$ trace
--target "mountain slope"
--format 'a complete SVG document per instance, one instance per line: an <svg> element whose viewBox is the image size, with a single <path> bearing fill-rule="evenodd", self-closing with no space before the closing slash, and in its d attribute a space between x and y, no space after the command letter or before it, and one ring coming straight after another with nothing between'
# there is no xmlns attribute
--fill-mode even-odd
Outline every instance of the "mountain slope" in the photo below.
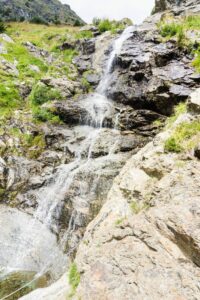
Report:
<svg viewBox="0 0 200 300"><path fill-rule="evenodd" d="M47 23L60 23L64 24L81 25L85 22L71 9L69 5L63 4L57 0L0 0L0 18L6 21L20 21L24 20L31 21L35 21Z"/></svg>

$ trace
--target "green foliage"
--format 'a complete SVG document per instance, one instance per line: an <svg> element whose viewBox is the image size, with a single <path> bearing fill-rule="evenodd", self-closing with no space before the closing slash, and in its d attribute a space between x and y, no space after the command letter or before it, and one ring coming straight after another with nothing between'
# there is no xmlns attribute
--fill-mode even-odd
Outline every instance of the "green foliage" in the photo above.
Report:
<svg viewBox="0 0 200 300"><path fill-rule="evenodd" d="M178 143L174 137L172 137L168 138L165 142L165 151L172 152L174 152L178 153L182 151L182 147L180 146L179 141Z"/></svg>
<svg viewBox="0 0 200 300"><path fill-rule="evenodd" d="M141 211L146 209L149 208L149 204L145 203L140 203L136 200L132 200L130 204L130 207L133 213L135 214L139 214Z"/></svg>
<svg viewBox="0 0 200 300"><path fill-rule="evenodd" d="M61 122L60 118L58 117L60 116L55 116L53 113L48 110L44 108L36 107L34 107L33 110L33 115L35 119L42 122L46 122L48 121L53 124L60 124Z"/></svg>
<svg viewBox="0 0 200 300"><path fill-rule="evenodd" d="M0 33L4 33L6 30L6 26L2 20L0 18Z"/></svg>
<svg viewBox="0 0 200 300"><path fill-rule="evenodd" d="M70 265L69 274L69 282L71 286L72 290L71 292L71 296L73 296L75 293L78 286L80 282L80 273L78 271L77 267L75 263L72 263L71 267Z"/></svg>
<svg viewBox="0 0 200 300"><path fill-rule="evenodd" d="M100 21L98 25L98 28L101 33L108 31L110 31L112 28L112 21L111 21L108 19L104 19Z"/></svg>
<svg viewBox="0 0 200 300"><path fill-rule="evenodd" d="M188 150L194 147L196 142L199 138L200 128L200 122L198 121L195 121L191 122L184 122L177 126L173 132L170 138L167 139L165 143L165 150L171 152L181 152L185 150Z"/></svg>
<svg viewBox="0 0 200 300"><path fill-rule="evenodd" d="M193 15L186 17L185 22L185 26L189 29L193 29L200 30L200 15Z"/></svg>
<svg viewBox="0 0 200 300"><path fill-rule="evenodd" d="M200 49L198 49L195 54L195 57L192 63L193 67L198 71L196 72L200 72Z"/></svg>
<svg viewBox="0 0 200 300"><path fill-rule="evenodd" d="M36 106L41 105L49 101L57 100L62 99L62 97L59 90L52 88L49 87L43 84L39 84L34 87L30 96L30 97L32 104Z"/></svg>
<svg viewBox="0 0 200 300"><path fill-rule="evenodd" d="M15 86L11 81L7 81L0 84L0 108L1 106L0 113L0 119L5 117L9 117L13 110L13 109L17 108L21 104L20 102L20 98L18 90Z"/></svg>
<svg viewBox="0 0 200 300"><path fill-rule="evenodd" d="M39 24L48 25L48 22L44 19L38 16L34 16L30 21L32 23Z"/></svg>
<svg viewBox="0 0 200 300"><path fill-rule="evenodd" d="M30 65L34 65L38 66L41 72L45 72L49 69L48 68L40 59L33 56L32 56L24 46L18 43L16 43L7 46L8 54L3 54L4 58L13 63L15 59L16 61L17 59L18 63L17 68L20 74L20 79L25 79L28 77L34 77L37 79L40 75L36 72L30 70Z"/></svg>
<svg viewBox="0 0 200 300"><path fill-rule="evenodd" d="M181 32L183 28L182 29L182 25L174 22L170 23L165 23L161 24L160 31L161 36L164 37L171 37L175 36L180 32Z"/></svg>
<svg viewBox="0 0 200 300"><path fill-rule="evenodd" d="M88 39L93 37L93 33L91 31L85 30L83 31L77 32L75 35L75 39L81 39L88 38Z"/></svg>
<svg viewBox="0 0 200 300"><path fill-rule="evenodd" d="M180 103L176 106L174 110L174 114L167 119L167 127L169 127L177 120L179 116L187 112L187 108L186 103L180 102L182 103Z"/></svg>
<svg viewBox="0 0 200 300"><path fill-rule="evenodd" d="M114 20L110 20L105 18L106 19L99 20L101 19L96 19L96 21L95 21L97 24L98 28L101 33L108 31L111 31L112 33L116 33L118 29L119 30L123 30L125 27L125 25L120 22Z"/></svg>

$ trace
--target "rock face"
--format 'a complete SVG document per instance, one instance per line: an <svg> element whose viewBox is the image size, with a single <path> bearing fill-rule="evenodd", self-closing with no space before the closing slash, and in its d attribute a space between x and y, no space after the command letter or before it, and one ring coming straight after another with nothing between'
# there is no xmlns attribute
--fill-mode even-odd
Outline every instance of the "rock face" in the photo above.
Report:
<svg viewBox="0 0 200 300"><path fill-rule="evenodd" d="M185 13L183 14L185 14L189 12L198 12L200 8L200 4L199 0L156 0L155 3L154 13L166 11L164 10L172 10L177 14Z"/></svg>
<svg viewBox="0 0 200 300"><path fill-rule="evenodd" d="M64 24L79 25L83 25L84 21L79 17L77 15L74 11L72 11L69 5L65 4L63 5L60 1L56 0L50 0L40 1L42 0L26 1L27 2L16 0L1 0L0 3L1 8L0 11L0 17L7 21L25 21L23 20L31 21L35 21L39 20L40 22L49 23L55 23L59 22Z"/></svg>
<svg viewBox="0 0 200 300"><path fill-rule="evenodd" d="M163 142L168 137L166 133L157 137L155 141L149 144L129 160L116 179L112 188L108 195L108 199L98 216L88 227L84 239L79 248L76 258L76 262L81 275L81 281L75 299L133 299L191 299L198 298L199 293L198 284L200 256L199 240L198 217L200 191L199 180L199 163L195 160L182 160L180 156L164 153Z"/></svg>
<svg viewBox="0 0 200 300"><path fill-rule="evenodd" d="M6 124L2 124L2 134L0 138L0 200L0 219L2 231L0 235L0 261L9 279L9 283L5 288L5 280L0 277L0 283L6 291L12 291L12 283L17 286L22 283L26 272L32 280L36 273L42 274L47 281L39 287L49 284L68 271L69 264L73 259L80 276L80 283L75 292L67 281L69 274L65 274L60 280L46 288L37 290L22 299L58 299L63 300L67 298L94 300L113 299L199 299L198 279L200 275L199 220L200 177L199 145L186 153L171 153L166 150L165 143L181 122L199 121L199 76L195 74L191 62L191 54L177 46L174 40L163 42L159 35L156 24L161 14L153 16L140 26L128 28L124 35L115 36L109 33L98 35L94 28L94 38L62 43L59 50L78 49L79 55L73 59L73 67L70 62L68 71L74 69L74 76L69 79L65 73L52 73L47 77L39 77L38 83L42 88L36 98L36 102L45 104L38 105L36 113L41 113L50 118L51 122L34 124L28 112L24 121L21 111L16 111ZM174 127L158 135L167 117L173 113L175 105L186 100L190 112L176 121ZM26 41L25 45L31 55L48 64L56 64L56 56ZM17 65L3 59L1 63L3 71L19 81L21 74L17 74ZM21 82L19 86L25 103L32 86ZM54 98L43 103L44 91ZM30 65L32 72L40 73L40 68ZM10 127L17 127L19 131L10 134ZM10 268L17 269L17 274L8 272ZM59 95L55 97L51 90L59 91ZM158 10L164 10L164 0ZM86 85L88 93L81 95ZM122 48L118 47L118 42L123 42ZM29 292L24 291L20 296Z"/></svg>

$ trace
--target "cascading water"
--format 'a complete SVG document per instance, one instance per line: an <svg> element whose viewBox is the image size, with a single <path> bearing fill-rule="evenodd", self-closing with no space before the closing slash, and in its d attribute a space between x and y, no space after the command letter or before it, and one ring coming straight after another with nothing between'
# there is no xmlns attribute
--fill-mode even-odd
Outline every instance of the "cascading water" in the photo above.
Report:
<svg viewBox="0 0 200 300"><path fill-rule="evenodd" d="M133 27L128 27L113 44L113 48L109 56L104 73L95 93L83 101L83 105L86 109L88 113L88 123L84 125L88 131L87 137L83 142L80 148L76 150L73 162L59 166L54 174L50 176L45 186L39 189L35 195L37 199L38 206L33 219L27 224L25 229L19 237L19 248L17 249L15 257L11 257L7 265L15 270L21 269L28 270L30 266L30 260L34 262L32 269L37 273L42 274L49 273L54 280L66 269L69 253L63 254L62 249L48 249L44 260L44 248L43 244L45 237L43 234L38 235L37 227L39 222L41 224L40 231L46 232L49 227L56 235L59 229L56 221L59 217L65 204L65 199L69 192L71 187L76 179L77 174L83 173L85 169L91 167L93 148L103 128L108 126L107 120L113 111L113 103L106 96L106 92L109 86L114 61L120 52L124 42L130 37L133 31ZM71 211L71 216L68 222L68 228L60 242L61 247L65 248L66 244L76 227L76 221L78 224L78 215L75 211ZM85 186L80 181L78 186L80 197L79 201L82 201L84 207L86 199L82 196ZM106 155L110 158L115 148L115 142ZM95 183L91 190L94 194L99 179L97 174ZM50 246L53 247L55 240L51 240ZM37 254L41 259L37 261Z"/></svg>

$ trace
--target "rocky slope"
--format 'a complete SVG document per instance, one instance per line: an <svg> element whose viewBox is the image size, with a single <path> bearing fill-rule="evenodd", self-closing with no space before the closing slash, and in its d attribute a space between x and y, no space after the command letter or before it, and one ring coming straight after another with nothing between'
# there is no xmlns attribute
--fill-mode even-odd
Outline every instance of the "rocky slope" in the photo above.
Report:
<svg viewBox="0 0 200 300"><path fill-rule="evenodd" d="M198 235L199 165L199 88L200 77L194 66L198 69L199 54L197 45L198 39L199 17L191 20L174 16L176 11L158 13L149 18L142 25L114 35L109 32L101 34L96 27L84 28L81 32L50 27L51 33L45 32L39 41L27 34L32 40L26 40L20 34L1 35L1 79L6 89L1 91L3 108L1 115L2 131L0 141L1 151L0 170L1 202L0 211L2 223L0 262L4 269L12 267L19 272L2 273L0 282L2 297L19 288L13 297L17 299L32 290L50 284L66 272L61 279L44 289L38 289L22 299L134 299L198 299L199 256ZM12 91L18 101L10 108L6 90ZM179 21L184 33L167 31L175 23Z"/></svg>
<svg viewBox="0 0 200 300"><path fill-rule="evenodd" d="M32 1L28 0L24 1L18 0L0 0L0 18L6 21L31 21L41 23L56 23L76 25L83 25L84 21L72 10L69 5L65 4L63 5L60 1L56 0L36 0Z"/></svg>

